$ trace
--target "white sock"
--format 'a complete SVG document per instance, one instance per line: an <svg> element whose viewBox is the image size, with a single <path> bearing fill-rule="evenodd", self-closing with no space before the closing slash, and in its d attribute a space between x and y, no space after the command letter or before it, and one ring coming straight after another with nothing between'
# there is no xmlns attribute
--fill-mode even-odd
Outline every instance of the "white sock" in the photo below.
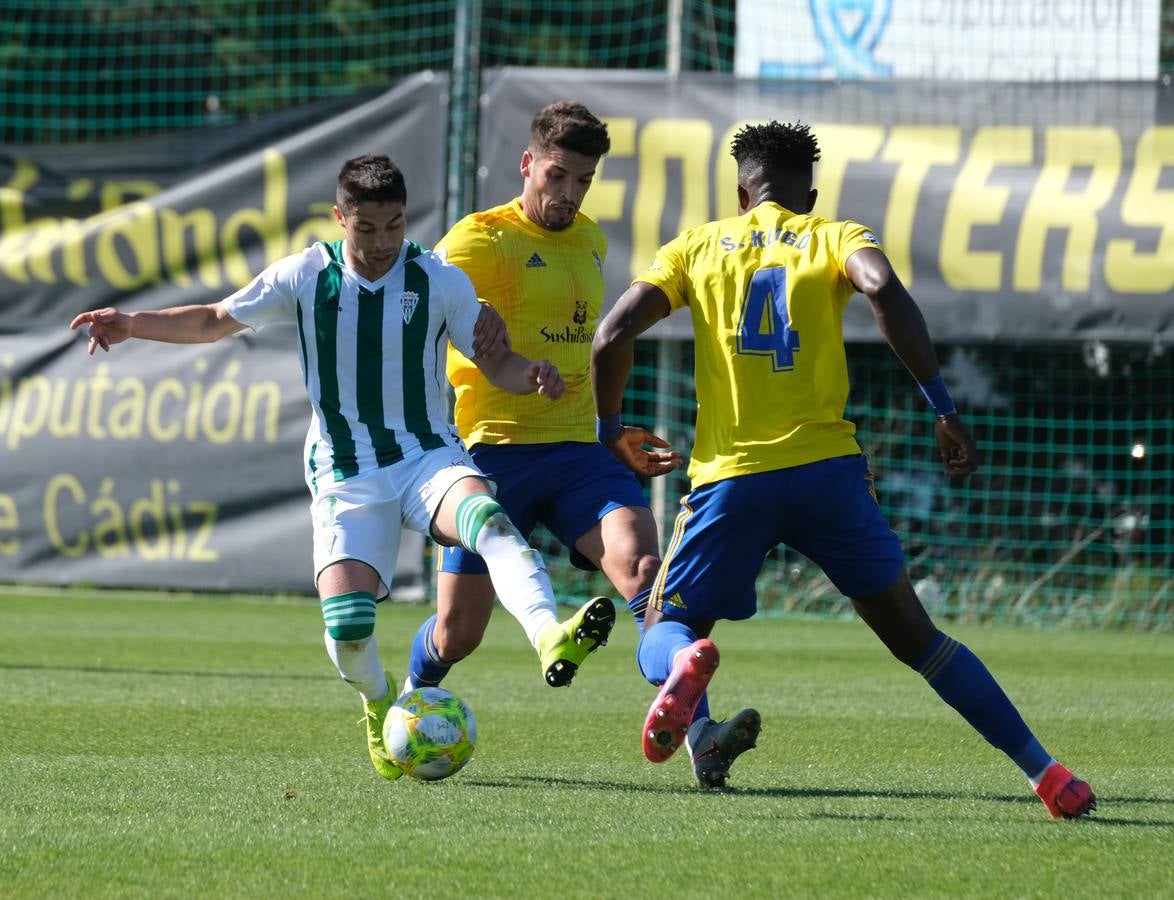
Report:
<svg viewBox="0 0 1174 900"><path fill-rule="evenodd" d="M379 656L374 635L357 641L337 641L325 630L324 639L328 655L336 666L342 679L356 688L365 702L381 699L387 695L389 688Z"/></svg>
<svg viewBox="0 0 1174 900"><path fill-rule="evenodd" d="M491 517L479 531L475 552L485 560L496 593L503 606L521 625L530 643L536 647L539 633L549 624L557 621L557 607L549 577L540 553L530 547L505 515L499 512Z"/></svg>

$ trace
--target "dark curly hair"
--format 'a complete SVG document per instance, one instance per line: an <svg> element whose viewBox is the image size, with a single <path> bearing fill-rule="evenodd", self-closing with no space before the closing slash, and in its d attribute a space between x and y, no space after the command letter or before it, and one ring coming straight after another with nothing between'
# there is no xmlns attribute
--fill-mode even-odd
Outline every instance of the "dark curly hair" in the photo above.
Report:
<svg viewBox="0 0 1174 900"><path fill-rule="evenodd" d="M770 174L778 173L811 174L814 163L820 159L820 150L816 139L809 126L802 123L783 123L772 121L765 124L751 124L745 126L735 134L731 146L731 154L737 162L739 173L758 171Z"/></svg>

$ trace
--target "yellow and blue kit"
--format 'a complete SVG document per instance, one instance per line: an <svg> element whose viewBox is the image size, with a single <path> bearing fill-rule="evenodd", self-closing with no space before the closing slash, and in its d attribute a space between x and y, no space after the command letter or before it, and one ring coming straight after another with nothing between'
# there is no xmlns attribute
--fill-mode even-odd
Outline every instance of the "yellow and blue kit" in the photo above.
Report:
<svg viewBox="0 0 1174 900"><path fill-rule="evenodd" d="M567 390L555 403L537 394L515 395L496 388L468 358L450 346L446 372L455 389L455 423L479 468L497 484L499 502L525 536L541 521L568 549L574 565L591 571L596 567L574 549L574 542L614 508L649 505L638 480L596 441L594 404L590 381L590 351L604 299L603 263L608 245L601 227L581 212L564 231L551 231L529 220L518 200L467 216L455 225L436 248L440 254L470 276L479 297L490 302L505 320L514 351L532 359L547 358L559 368ZM442 571L481 574L487 570L481 558L460 547L444 549Z"/></svg>
<svg viewBox="0 0 1174 900"><path fill-rule="evenodd" d="M684 499L651 601L669 616L681 618L746 618L755 611L754 582L766 553L781 541L813 558L846 595L860 597L884 589L895 580L904 561L899 542L877 507L867 466L844 412L849 388L842 324L844 310L855 290L844 268L854 252L879 245L874 233L858 223L796 213L766 201L740 216L714 221L685 232L661 248L650 268L636 279L660 287L674 309L689 307L695 331L696 435L689 468L693 491Z"/></svg>

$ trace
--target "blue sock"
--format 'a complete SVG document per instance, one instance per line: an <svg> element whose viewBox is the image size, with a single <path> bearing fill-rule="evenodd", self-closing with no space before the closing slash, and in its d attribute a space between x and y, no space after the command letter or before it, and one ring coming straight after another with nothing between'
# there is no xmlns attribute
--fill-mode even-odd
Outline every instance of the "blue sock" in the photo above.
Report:
<svg viewBox="0 0 1174 900"><path fill-rule="evenodd" d="M1002 751L1016 763L1029 778L1037 776L1052 759L1032 733L1017 710L982 662L966 646L939 631L931 644L912 665L948 705L952 707L993 746Z"/></svg>
<svg viewBox="0 0 1174 900"><path fill-rule="evenodd" d="M423 623L413 639L409 659L409 676L417 686L435 686L440 684L455 662L446 662L440 656L432 639L437 617L433 615Z"/></svg>
<svg viewBox="0 0 1174 900"><path fill-rule="evenodd" d="M637 649L637 660L642 673L649 682L658 686L666 681L671 671L675 655L699 638L689 626L681 622L669 620L662 620L643 631ZM704 694L699 702L693 720L704 717L709 717L708 694Z"/></svg>
<svg viewBox="0 0 1174 900"><path fill-rule="evenodd" d="M651 592L651 588L647 588L639 592L631 599L626 602L633 615L639 635L643 632L644 622L644 618Z"/></svg>

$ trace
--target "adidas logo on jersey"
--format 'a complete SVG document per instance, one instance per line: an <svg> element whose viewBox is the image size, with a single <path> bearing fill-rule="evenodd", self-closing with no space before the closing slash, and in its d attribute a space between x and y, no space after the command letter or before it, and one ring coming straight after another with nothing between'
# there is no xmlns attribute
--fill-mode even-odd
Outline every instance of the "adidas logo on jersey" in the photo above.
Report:
<svg viewBox="0 0 1174 900"><path fill-rule="evenodd" d="M534 252L528 260L526 264L526 268L546 267L547 265L537 252Z"/></svg>

